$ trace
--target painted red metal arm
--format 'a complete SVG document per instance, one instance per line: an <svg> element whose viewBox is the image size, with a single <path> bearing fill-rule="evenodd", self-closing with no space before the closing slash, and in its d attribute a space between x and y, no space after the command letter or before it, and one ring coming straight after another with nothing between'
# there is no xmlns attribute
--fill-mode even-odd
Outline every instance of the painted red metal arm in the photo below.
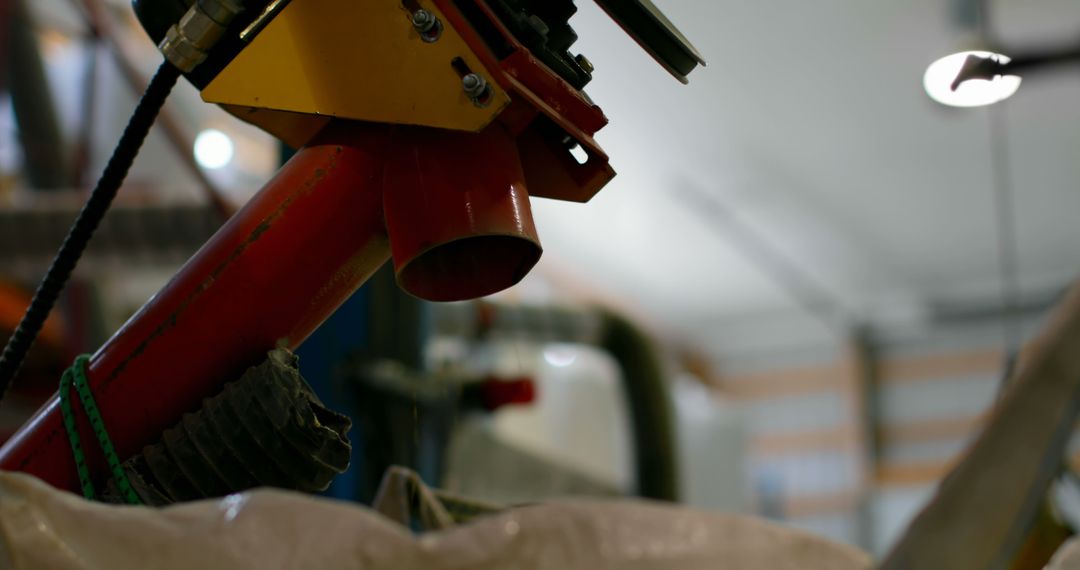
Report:
<svg viewBox="0 0 1080 570"><path fill-rule="evenodd" d="M383 153L389 128L375 125L352 125L346 128L333 128L301 151L181 269L179 273L91 358L88 376L105 422L121 457L130 457L189 412L277 345L296 347L390 257L382 210ZM26 471L62 489L78 489L77 476L55 396L0 451L0 469ZM104 473L98 453L89 453L95 478ZM80 424L83 442L95 441L86 421Z"/></svg>

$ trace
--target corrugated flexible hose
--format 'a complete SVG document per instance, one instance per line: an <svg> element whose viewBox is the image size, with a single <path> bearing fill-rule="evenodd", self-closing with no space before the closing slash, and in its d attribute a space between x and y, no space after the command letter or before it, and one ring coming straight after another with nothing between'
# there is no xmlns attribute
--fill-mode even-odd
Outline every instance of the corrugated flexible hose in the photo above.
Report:
<svg viewBox="0 0 1080 570"><path fill-rule="evenodd" d="M351 448L347 433L352 424L349 418L325 408L297 370L297 357L282 348L270 352L264 362L251 368L238 380L227 385L221 393L205 400L201 410L185 415L179 423L163 433L160 441L144 448L142 452L124 463L124 469L144 504L157 505L222 496L261 486L268 486L310 492L325 491L334 477L348 469ZM105 495L106 501L121 502L114 483L109 480Z"/></svg>

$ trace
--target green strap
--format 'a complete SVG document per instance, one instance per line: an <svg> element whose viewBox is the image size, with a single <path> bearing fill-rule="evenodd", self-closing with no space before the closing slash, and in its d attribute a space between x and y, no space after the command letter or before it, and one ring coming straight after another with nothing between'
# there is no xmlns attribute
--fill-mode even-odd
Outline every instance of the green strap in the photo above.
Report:
<svg viewBox="0 0 1080 570"><path fill-rule="evenodd" d="M71 387L75 388L117 485L125 501L130 504L142 504L123 469L95 402L86 377L86 366L89 360L89 354L76 357L74 364L63 373L60 385L60 402L64 425L68 435L83 493L87 499L95 499L96 495L82 447L71 403L70 395Z"/></svg>

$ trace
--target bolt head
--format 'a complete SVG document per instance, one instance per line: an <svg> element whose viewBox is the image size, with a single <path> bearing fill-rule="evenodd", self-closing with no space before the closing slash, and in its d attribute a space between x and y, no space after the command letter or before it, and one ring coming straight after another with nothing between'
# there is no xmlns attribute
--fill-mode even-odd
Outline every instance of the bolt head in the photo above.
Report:
<svg viewBox="0 0 1080 570"><path fill-rule="evenodd" d="M428 11L421 9L413 13L412 18L412 24L418 31L425 32L431 29L431 28L435 23L435 16Z"/></svg>
<svg viewBox="0 0 1080 570"><path fill-rule="evenodd" d="M442 29L442 25L436 16L432 13L424 9L420 9L413 13L411 21L413 26L418 32L422 40L427 43L434 43L441 37Z"/></svg>
<svg viewBox="0 0 1080 570"><path fill-rule="evenodd" d="M463 90L468 97L471 98L474 104L479 107L485 107L490 102L491 94L491 90L486 80L478 74L470 73L462 77L462 84Z"/></svg>
<svg viewBox="0 0 1080 570"><path fill-rule="evenodd" d="M578 54L575 58L575 60L581 68L585 71L590 74L594 72L595 68L591 61L586 58L583 54Z"/></svg>
<svg viewBox="0 0 1080 570"><path fill-rule="evenodd" d="M474 97L479 96L483 91L486 86L486 81L480 76L474 73L468 73L462 79L462 86L466 93Z"/></svg>

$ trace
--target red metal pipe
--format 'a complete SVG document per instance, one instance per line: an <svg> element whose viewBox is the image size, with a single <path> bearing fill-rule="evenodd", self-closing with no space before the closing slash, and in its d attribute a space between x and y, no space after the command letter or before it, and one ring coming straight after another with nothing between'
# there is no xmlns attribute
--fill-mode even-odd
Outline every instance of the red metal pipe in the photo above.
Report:
<svg viewBox="0 0 1080 570"><path fill-rule="evenodd" d="M534 224L518 151L513 139L500 124L494 123L480 133L465 133L417 127L400 127L394 133L384 178L384 207L398 284L410 294L433 301L455 301L480 297L508 288L522 279L538 261L542 252Z"/></svg>
<svg viewBox="0 0 1080 570"><path fill-rule="evenodd" d="M278 345L296 347L390 257L382 210L383 154L390 128L374 125L333 125L313 144L301 151L180 270L178 274L91 358L88 377L106 425L122 459L131 456L190 411ZM55 396L0 449L0 469L26 471L59 488L78 489L76 472ZM98 453L90 453L92 471L98 480L105 473ZM88 424L80 417L83 442L95 441Z"/></svg>

